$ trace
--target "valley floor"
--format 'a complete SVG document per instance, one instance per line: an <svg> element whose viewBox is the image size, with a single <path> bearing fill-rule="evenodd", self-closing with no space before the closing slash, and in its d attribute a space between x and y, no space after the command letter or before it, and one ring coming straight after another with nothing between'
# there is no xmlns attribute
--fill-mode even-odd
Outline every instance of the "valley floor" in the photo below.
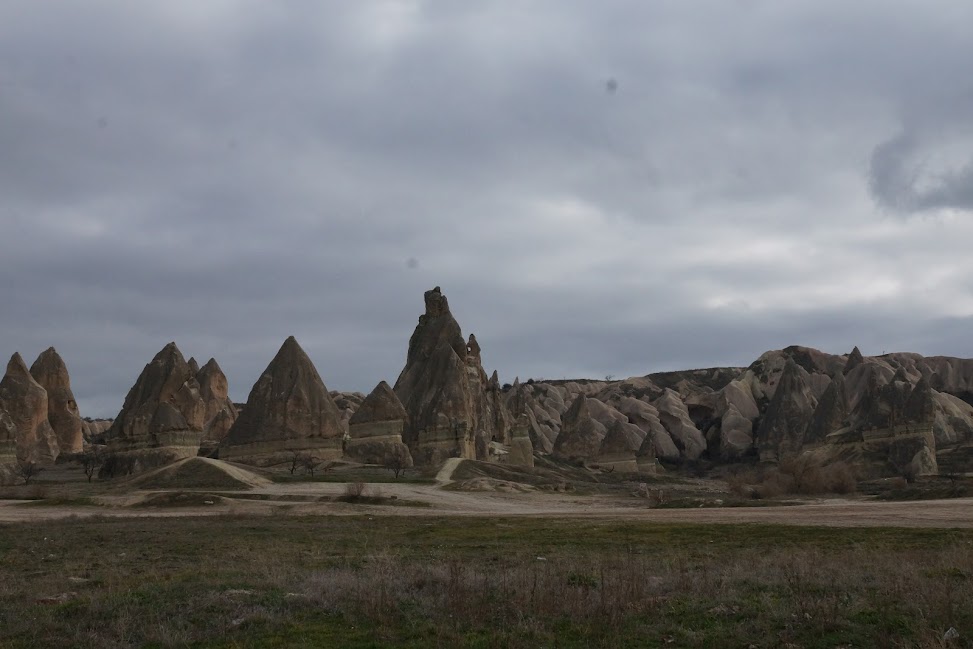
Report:
<svg viewBox="0 0 973 649"><path fill-rule="evenodd" d="M145 506L148 498L161 492L142 491L104 494L77 500L56 498L49 501L0 500L0 522L23 522L78 517L112 517L163 518L218 515L240 516L286 514L300 516L358 515L365 513L386 516L427 517L541 517L629 521L738 524L747 523L849 527L893 526L898 527L973 528L973 498L900 502L877 501L868 496L807 498L777 506L771 500L752 504L761 506L722 506L719 498L701 498L698 504L674 508L652 507L647 500L610 494L581 495L540 491L462 491L438 484L390 483L366 485L361 502L347 502L348 482L293 482L279 483L245 492L210 490L178 507ZM706 480L699 480L699 490L705 489Z"/></svg>

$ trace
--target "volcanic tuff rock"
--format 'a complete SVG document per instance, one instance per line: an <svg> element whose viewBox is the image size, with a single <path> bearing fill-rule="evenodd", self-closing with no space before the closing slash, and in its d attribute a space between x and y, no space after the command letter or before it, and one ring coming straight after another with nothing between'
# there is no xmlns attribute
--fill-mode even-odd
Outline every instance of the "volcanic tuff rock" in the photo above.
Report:
<svg viewBox="0 0 973 649"><path fill-rule="evenodd" d="M328 390L314 366L292 335L285 342L254 385L243 410L220 444L219 457L252 464L268 465L284 461L291 451L307 451L322 459L330 459L340 455L342 431L336 406Z"/></svg>
<svg viewBox="0 0 973 649"><path fill-rule="evenodd" d="M210 358L208 362L195 373L200 395L204 405L203 424L204 435L207 440L219 441L223 438L236 419L238 414L236 409L228 393L228 382L225 375L217 362L214 358Z"/></svg>
<svg viewBox="0 0 973 649"><path fill-rule="evenodd" d="M848 356L847 360L842 370L842 374L846 375L853 370L860 366L865 362L862 354L856 345Z"/></svg>
<svg viewBox="0 0 973 649"><path fill-rule="evenodd" d="M5 443L6 461L21 460L42 463L52 463L57 458L59 451L56 435L49 421L48 398L46 390L33 378L19 353L14 353L7 366L6 373L0 383L0 410L7 416L0 419L0 438L6 438ZM9 439L12 431L16 441L14 450L10 447ZM12 449L14 454L10 455Z"/></svg>
<svg viewBox="0 0 973 649"><path fill-rule="evenodd" d="M205 423L206 409L200 394L200 389L195 375L174 342L169 342L145 367L126 397L123 407L114 421L109 436L112 443L129 448L144 448L171 445L192 445L192 438L196 437L196 443Z"/></svg>
<svg viewBox="0 0 973 649"><path fill-rule="evenodd" d="M845 424L849 416L849 406L843 373L836 373L817 405L814 411L805 434L805 443L820 443L825 441L828 434L840 430Z"/></svg>
<svg viewBox="0 0 973 649"><path fill-rule="evenodd" d="M385 381L381 381L365 399L349 421L349 439L345 446L345 454L350 458L362 463L385 465L397 460L404 467L412 466L413 460L407 446L403 444L401 436L408 414L392 389Z"/></svg>
<svg viewBox="0 0 973 649"><path fill-rule="evenodd" d="M82 421L71 387L68 371L62 359L52 346L39 355L30 369L30 375L47 391L48 401L48 418L58 440L59 452L64 453L80 453L83 449Z"/></svg>
<svg viewBox="0 0 973 649"><path fill-rule="evenodd" d="M109 448L115 454L116 462L111 468L115 473L130 473L154 467L174 460L196 455L206 423L207 406L202 397L195 374L174 342L169 342L145 367L126 397L124 404L107 434Z"/></svg>
<svg viewBox="0 0 973 649"><path fill-rule="evenodd" d="M395 383L394 390L408 413L403 439L417 461L433 463L452 456L486 460L489 442L506 438L509 418L504 411L498 391L496 395L488 394L489 382L480 363L480 347L474 335L466 343L441 288L437 287L424 293L425 311L410 339L406 364Z"/></svg>
<svg viewBox="0 0 973 649"><path fill-rule="evenodd" d="M808 372L792 359L788 359L772 398L758 430L756 444L762 460L777 460L787 454L799 451L804 441L804 436L817 402L807 380Z"/></svg>
<svg viewBox="0 0 973 649"><path fill-rule="evenodd" d="M678 393L670 389L666 389L664 395L654 403L659 413L659 417L662 424L683 456L689 459L698 459L706 449L706 442L702 434L691 419L686 405L679 397Z"/></svg>
<svg viewBox="0 0 973 649"><path fill-rule="evenodd" d="M637 426L616 419L613 424L609 427L603 440L597 460L600 468L627 473L633 473L638 471L636 460L636 452L640 449L645 435Z"/></svg>
<svg viewBox="0 0 973 649"><path fill-rule="evenodd" d="M607 433L606 427L592 417L587 397L583 394L579 394L562 418L562 428L554 444L553 455L566 460L593 459L600 453L602 443Z"/></svg>

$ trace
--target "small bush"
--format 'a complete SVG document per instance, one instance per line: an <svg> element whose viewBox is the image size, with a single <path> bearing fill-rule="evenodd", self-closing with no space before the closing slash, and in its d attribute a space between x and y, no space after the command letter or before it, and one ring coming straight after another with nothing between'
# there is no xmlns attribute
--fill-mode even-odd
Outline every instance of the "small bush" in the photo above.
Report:
<svg viewBox="0 0 973 649"><path fill-rule="evenodd" d="M781 460L776 467L741 472L728 478L727 482L730 492L738 496L757 499L772 498L788 494L810 495L855 493L857 486L856 476L852 467L844 462L836 462L826 465L807 456L791 456Z"/></svg>
<svg viewBox="0 0 973 649"><path fill-rule="evenodd" d="M366 490L366 483L359 481L346 484L345 489L345 495L351 499L358 499L362 497Z"/></svg>

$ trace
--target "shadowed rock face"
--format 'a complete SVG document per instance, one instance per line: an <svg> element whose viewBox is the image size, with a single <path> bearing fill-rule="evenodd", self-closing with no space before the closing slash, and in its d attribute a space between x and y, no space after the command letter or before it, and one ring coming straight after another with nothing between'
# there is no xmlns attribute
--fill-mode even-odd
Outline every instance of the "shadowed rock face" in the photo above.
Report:
<svg viewBox="0 0 973 649"><path fill-rule="evenodd" d="M706 448L706 442L702 434L695 426L689 415L687 406L680 398L678 393L668 388L661 398L657 400L654 404L659 413L660 421L683 456L689 459L698 459Z"/></svg>
<svg viewBox="0 0 973 649"><path fill-rule="evenodd" d="M817 403L805 377L807 373L793 360L789 360L785 366L773 398L768 407L757 434L757 444L761 459L778 459L787 454L799 451L804 441L804 436Z"/></svg>
<svg viewBox="0 0 973 649"><path fill-rule="evenodd" d="M407 416L407 412L392 389L385 381L381 381L365 399L349 421L349 438L345 446L345 455L354 460L368 464L389 465L393 460L403 467L413 466L413 462L409 448L402 443L401 436Z"/></svg>
<svg viewBox="0 0 973 649"><path fill-rule="evenodd" d="M60 453L80 453L83 449L83 423L71 387L68 371L62 359L53 347L41 353L30 368L30 374L48 393L48 418L57 438Z"/></svg>
<svg viewBox="0 0 973 649"><path fill-rule="evenodd" d="M209 440L219 441L223 438L237 418L237 410L228 395L228 382L225 375L216 360L212 358L195 374L199 387L200 395L204 405L204 436Z"/></svg>
<svg viewBox="0 0 973 649"><path fill-rule="evenodd" d="M385 381L381 381L365 399L349 421L350 426L380 422L397 421L405 421L409 415L392 389Z"/></svg>
<svg viewBox="0 0 973 649"><path fill-rule="evenodd" d="M0 383L0 410L6 415L0 418L0 438L4 438L7 454L13 449L15 457L6 456L6 461L19 460L43 463L52 463L57 458L59 451L56 435L49 421L48 402L47 392L32 376L20 355L16 352L10 359L4 376ZM15 443L11 449L9 437L14 434Z"/></svg>
<svg viewBox="0 0 973 649"><path fill-rule="evenodd" d="M805 443L817 443L824 442L828 434L843 428L849 416L849 406L843 374L839 373L835 375L814 411L805 436Z"/></svg>
<svg viewBox="0 0 973 649"><path fill-rule="evenodd" d="M403 439L418 462L431 463L452 456L486 459L491 440L507 441L509 420L497 385L494 391L480 363L480 347L474 335L464 342L459 325L451 313L445 296L437 286L424 294L425 310L410 340L406 364L395 383L394 391L408 413Z"/></svg>
<svg viewBox="0 0 973 649"><path fill-rule="evenodd" d="M864 359L862 354L856 345L848 356L846 363L842 371L842 374L846 375L864 363Z"/></svg>
<svg viewBox="0 0 973 649"><path fill-rule="evenodd" d="M173 446L197 446L205 423L206 410L195 375L174 342L170 342L145 367L126 397L123 407L113 423L108 436L111 444L120 450L127 450Z"/></svg>
<svg viewBox="0 0 973 649"><path fill-rule="evenodd" d="M599 453L604 439L607 433L605 426L594 419L591 414L585 395L581 394L575 400L570 408L562 418L562 429L555 442L553 453L556 457L569 460L586 459L594 459Z"/></svg>
<svg viewBox="0 0 973 649"><path fill-rule="evenodd" d="M219 452L220 458L260 464L275 463L290 451L307 450L326 458L340 456L340 439L342 435L338 410L328 390L311 361L293 337L289 337L254 385L242 412L221 442Z"/></svg>

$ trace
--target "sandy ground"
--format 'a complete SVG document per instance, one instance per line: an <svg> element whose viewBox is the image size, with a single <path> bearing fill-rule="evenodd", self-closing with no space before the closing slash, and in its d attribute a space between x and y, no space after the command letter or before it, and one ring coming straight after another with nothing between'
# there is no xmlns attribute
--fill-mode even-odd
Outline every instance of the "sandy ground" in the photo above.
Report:
<svg viewBox="0 0 973 649"><path fill-rule="evenodd" d="M582 496L544 492L511 493L458 491L442 488L450 479L452 467L444 467L435 485L403 484L368 484L366 495L395 496L400 505L393 506L324 502L291 501L286 498L313 498L345 495L345 484L324 482L275 484L253 489L249 494L259 494L267 500L247 500L235 497L240 492L225 492L225 501L210 506L169 508L140 508L131 506L149 492L135 492L124 495L98 497L103 506L24 506L23 501L0 501L0 522L22 522L57 518L98 516L153 517L266 514L309 515L479 516L484 517L522 516L704 523L764 523L825 526L896 526L900 527L973 528L973 498L908 502L880 502L863 499L819 499L801 505L727 508L653 509L642 499L605 496ZM410 506L409 503L425 503L425 506Z"/></svg>

